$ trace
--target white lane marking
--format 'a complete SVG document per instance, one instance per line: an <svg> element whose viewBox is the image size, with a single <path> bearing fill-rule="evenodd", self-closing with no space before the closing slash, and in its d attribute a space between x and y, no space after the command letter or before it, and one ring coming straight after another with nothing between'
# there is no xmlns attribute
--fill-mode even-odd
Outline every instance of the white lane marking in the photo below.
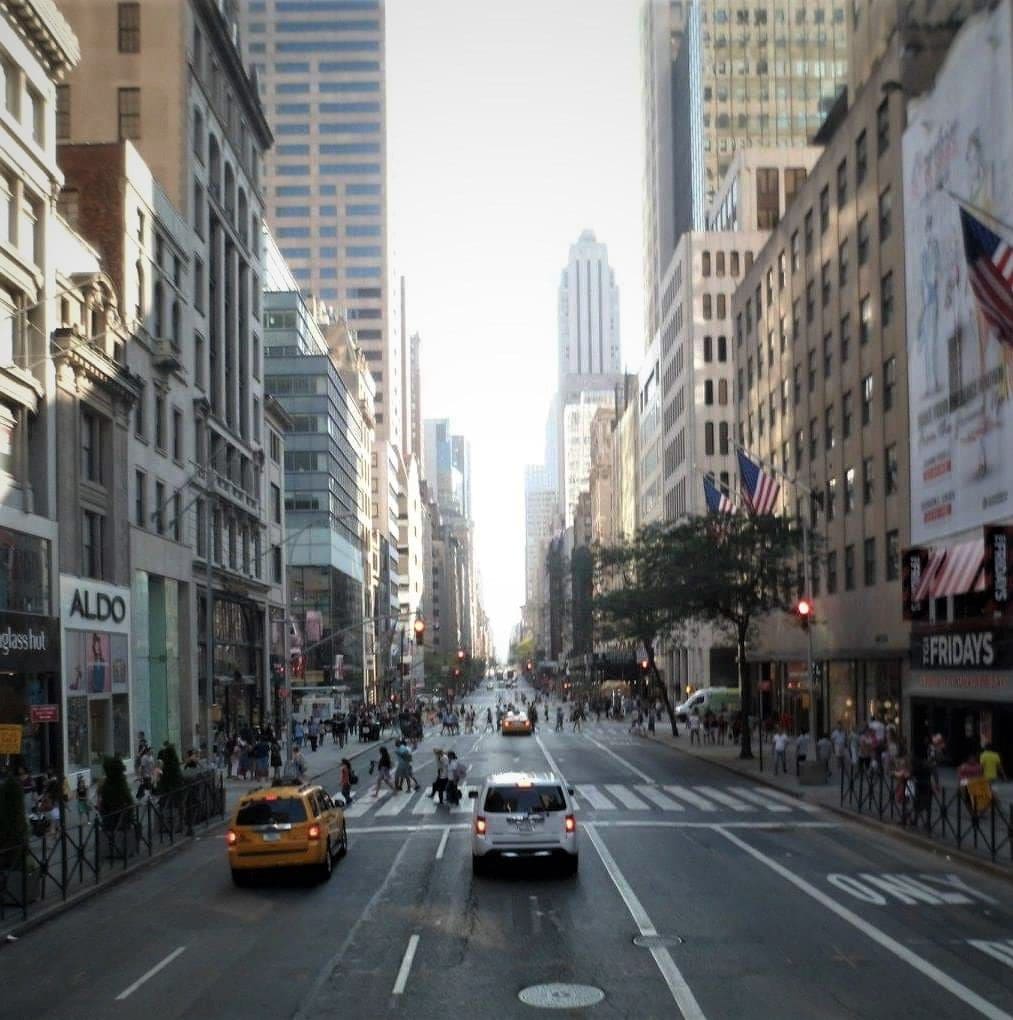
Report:
<svg viewBox="0 0 1013 1020"><path fill-rule="evenodd" d="M559 778L565 782L565 778L562 771L556 763L552 756L543 743L541 736L535 733L535 740L542 751L551 769Z"/></svg>
<svg viewBox="0 0 1013 1020"><path fill-rule="evenodd" d="M676 785L667 785L663 788L676 797L687 802L702 811L716 811L715 806L705 799L692 791Z"/></svg>
<svg viewBox="0 0 1013 1020"><path fill-rule="evenodd" d="M412 799L412 792L410 791L406 794L399 793L390 797L383 803L379 807L375 813L376 816L390 817L400 814L408 805Z"/></svg>
<svg viewBox="0 0 1013 1020"><path fill-rule="evenodd" d="M587 740L605 753L609 755L630 771L642 779L646 783L651 784L656 781L649 775L627 761L621 756L606 746L589 735L587 735Z"/></svg>
<svg viewBox="0 0 1013 1020"><path fill-rule="evenodd" d="M185 951L186 947L182 946L176 949L145 973L136 981L125 989L115 997L115 1001L121 1001L126 999L145 983L169 965Z"/></svg>
<svg viewBox="0 0 1013 1020"><path fill-rule="evenodd" d="M816 805L809 803L804 800L779 791L765 787L761 789L757 788L756 792L758 796L769 798L779 803L784 804L796 809L812 813L819 812L820 808Z"/></svg>
<svg viewBox="0 0 1013 1020"><path fill-rule="evenodd" d="M753 788L737 786L728 788L737 796L760 806L771 812L785 813L793 810L787 805L770 801L763 797L761 792Z"/></svg>
<svg viewBox="0 0 1013 1020"><path fill-rule="evenodd" d="M419 792L417 799L412 808L412 815L431 815L435 814L439 802L435 794L431 799L426 792Z"/></svg>
<svg viewBox="0 0 1013 1020"><path fill-rule="evenodd" d="M636 787L637 791L644 797L665 811L684 811L683 806L672 800L655 787L646 785L641 785Z"/></svg>
<svg viewBox="0 0 1013 1020"><path fill-rule="evenodd" d="M360 817L376 805L377 801L389 795L390 791L386 788L382 788L378 797L374 798L371 792L367 793L363 792L354 799L352 804L344 809L344 816L350 818Z"/></svg>
<svg viewBox="0 0 1013 1020"><path fill-rule="evenodd" d="M584 827L602 862L640 931L640 935L649 936L658 934L648 914L619 868L616 862L591 823ZM651 953L682 1015L685 1020L705 1020L705 1015L666 946L651 947Z"/></svg>
<svg viewBox="0 0 1013 1020"><path fill-rule="evenodd" d="M450 828L445 826L443 833L436 851L435 858L437 860L443 859L445 852L450 832Z"/></svg>
<svg viewBox="0 0 1013 1020"><path fill-rule="evenodd" d="M989 940L969 939L969 944L1009 967L1013 967L1013 939L1001 940Z"/></svg>
<svg viewBox="0 0 1013 1020"><path fill-rule="evenodd" d="M364 835L373 835L411 833L420 832L441 832L445 829L456 831L470 830L470 824L466 823L444 825L436 824L421 824L400 824L377 826L366 826L362 828L353 827L351 831L357 836Z"/></svg>
<svg viewBox="0 0 1013 1020"><path fill-rule="evenodd" d="M392 990L392 994L397 995L403 994L405 989L411 968L417 949L420 937L417 933L410 936L406 950Z"/></svg>
<svg viewBox="0 0 1013 1020"><path fill-rule="evenodd" d="M617 784L605 784L604 789L621 803L624 807L636 810L646 810L649 806L625 786Z"/></svg>
<svg viewBox="0 0 1013 1020"><path fill-rule="evenodd" d="M801 891L894 955L990 1020L1013 1020L1011 1015L993 1004L971 989L918 955L793 872L723 827L719 826L715 829L725 838L751 856L765 865Z"/></svg>
<svg viewBox="0 0 1013 1020"><path fill-rule="evenodd" d="M294 1015L293 1020L310 1020L319 1011L313 1007L319 994L358 935L363 924L371 918L378 905L383 899L396 876L400 876L403 860L412 844L412 839L405 839L395 856L386 876L370 898L357 919L348 930L346 936L337 950L321 967L315 980ZM405 827L408 832L417 832L417 827Z"/></svg>
<svg viewBox="0 0 1013 1020"><path fill-rule="evenodd" d="M615 810L615 805L594 785L581 785L576 788L577 794L582 798L587 801L590 806L598 810Z"/></svg>
<svg viewBox="0 0 1013 1020"><path fill-rule="evenodd" d="M697 786L696 789L702 794L736 811L755 811L755 806L751 804L747 804L731 796L716 788L707 786Z"/></svg>

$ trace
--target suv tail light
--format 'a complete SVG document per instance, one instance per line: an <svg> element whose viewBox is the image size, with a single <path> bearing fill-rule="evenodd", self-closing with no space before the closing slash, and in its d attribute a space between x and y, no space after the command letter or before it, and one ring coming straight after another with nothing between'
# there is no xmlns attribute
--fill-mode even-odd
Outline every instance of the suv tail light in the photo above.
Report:
<svg viewBox="0 0 1013 1020"><path fill-rule="evenodd" d="M230 829L226 834L226 838L227 846L234 846L238 841L238 835L235 831Z"/></svg>
<svg viewBox="0 0 1013 1020"><path fill-rule="evenodd" d="M477 835L485 835L487 830L487 825L486 820L483 816L478 816L475 821L475 831Z"/></svg>
<svg viewBox="0 0 1013 1020"><path fill-rule="evenodd" d="M318 840L321 835L321 828L319 824L313 822L308 829L308 838L311 840Z"/></svg>
<svg viewBox="0 0 1013 1020"><path fill-rule="evenodd" d="M567 815L564 822L565 828L565 832L568 834L573 834L576 830L576 819L574 815Z"/></svg>

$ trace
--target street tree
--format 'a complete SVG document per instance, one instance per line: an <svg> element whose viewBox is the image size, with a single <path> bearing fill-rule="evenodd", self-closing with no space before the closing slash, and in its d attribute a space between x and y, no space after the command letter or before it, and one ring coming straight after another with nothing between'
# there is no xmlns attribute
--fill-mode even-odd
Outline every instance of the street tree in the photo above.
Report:
<svg viewBox="0 0 1013 1020"><path fill-rule="evenodd" d="M751 736L748 715L752 702L750 676L746 666L746 649L761 618L774 611L790 611L800 588L800 569L803 544L802 528L792 520L771 515L726 514L688 517L658 533L651 582L663 607L665 622L677 628L708 623L732 634L736 640L738 676L743 716L739 758L752 758Z"/></svg>
<svg viewBox="0 0 1013 1020"><path fill-rule="evenodd" d="M655 643L657 636L667 630L672 617L671 609L663 588L658 582L664 564L663 559L666 552L664 527L649 526L640 530L632 540L612 547L596 546L594 550L594 592L592 600L596 641L628 641L633 640L643 647L653 688L662 699L671 724L673 736L679 736L675 713L655 660Z"/></svg>

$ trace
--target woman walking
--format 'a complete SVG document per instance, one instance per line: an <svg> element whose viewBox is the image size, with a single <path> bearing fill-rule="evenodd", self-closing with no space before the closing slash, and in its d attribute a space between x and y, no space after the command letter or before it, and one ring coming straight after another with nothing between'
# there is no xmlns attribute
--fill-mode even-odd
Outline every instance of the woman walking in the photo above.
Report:
<svg viewBox="0 0 1013 1020"><path fill-rule="evenodd" d="M394 793L396 790L391 775L392 762L386 746L381 746L379 752L379 758L377 764L378 777L372 795L375 799L378 795L381 784L386 784Z"/></svg>

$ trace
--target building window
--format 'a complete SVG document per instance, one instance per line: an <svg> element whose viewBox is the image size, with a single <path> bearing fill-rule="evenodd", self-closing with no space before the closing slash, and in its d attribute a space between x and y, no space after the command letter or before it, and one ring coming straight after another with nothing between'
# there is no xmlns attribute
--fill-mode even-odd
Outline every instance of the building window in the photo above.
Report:
<svg viewBox="0 0 1013 1020"><path fill-rule="evenodd" d="M705 380L704 387L705 405L713 405L714 401L714 386L712 380Z"/></svg>
<svg viewBox="0 0 1013 1020"><path fill-rule="evenodd" d="M870 295L865 295L861 300L860 305L860 343L863 347L870 341L872 332L872 323L871 300Z"/></svg>
<svg viewBox="0 0 1013 1020"><path fill-rule="evenodd" d="M785 202L786 207L791 204L794 197L801 189L804 184L807 177L807 172L805 168L793 168L789 167L784 169L784 180ZM766 11L761 10L756 13L766 15Z"/></svg>
<svg viewBox="0 0 1013 1020"><path fill-rule="evenodd" d="M812 251L814 242L813 221L813 210L809 209L805 214L804 223L804 234L805 252L808 256Z"/></svg>
<svg viewBox="0 0 1013 1020"><path fill-rule="evenodd" d="M777 227L779 220L780 199L779 190L779 170L775 168L761 168L756 169L757 223L758 230L772 230Z"/></svg>
<svg viewBox="0 0 1013 1020"><path fill-rule="evenodd" d="M897 530L891 530L886 533L886 581L895 581L899 579L900 575L900 556L899 533Z"/></svg>
<svg viewBox="0 0 1013 1020"><path fill-rule="evenodd" d="M863 215L859 221L858 226L857 242L858 254L858 263L860 267L864 265L868 262L869 248L869 226L868 215Z"/></svg>
<svg viewBox="0 0 1013 1020"><path fill-rule="evenodd" d="M798 231L796 229L791 236L791 271L796 273L799 269L800 263L800 244Z"/></svg>
<svg viewBox="0 0 1013 1020"><path fill-rule="evenodd" d="M896 358L893 355L884 362L883 371L883 387L884 391L883 402L884 411L889 411L893 406L896 387Z"/></svg>
<svg viewBox="0 0 1013 1020"><path fill-rule="evenodd" d="M804 434L804 430L799 429L796 433L795 442L795 469L798 470L801 466L804 455L804 445L805 439Z"/></svg>
<svg viewBox="0 0 1013 1020"><path fill-rule="evenodd" d="M853 399L852 392L849 390L842 395L842 436L846 439L850 437L852 433L853 417Z"/></svg>
<svg viewBox="0 0 1013 1020"><path fill-rule="evenodd" d="M838 164L836 178L836 196L838 209L842 209L846 205L847 199L848 184L847 173L847 163L845 159Z"/></svg>
<svg viewBox="0 0 1013 1020"><path fill-rule="evenodd" d="M816 350L810 349L807 353L807 387L810 394L814 392L816 383Z"/></svg>
<svg viewBox="0 0 1013 1020"><path fill-rule="evenodd" d="M827 480L826 487L826 497L825 501L826 517L828 522L833 521L836 516L836 494L837 490L836 483L836 477L832 477Z"/></svg>
<svg viewBox="0 0 1013 1020"><path fill-rule="evenodd" d="M180 410L174 408L172 412L172 455L174 460L181 462L183 458L183 416Z"/></svg>
<svg viewBox="0 0 1013 1020"><path fill-rule="evenodd" d="M96 483L101 484L102 480L101 436L102 432L100 418L92 412L87 410L81 410L81 470L83 479Z"/></svg>
<svg viewBox="0 0 1013 1020"><path fill-rule="evenodd" d="M894 305L893 272L891 271L883 276L881 282L881 323L884 328L891 324Z"/></svg>
<svg viewBox="0 0 1013 1020"><path fill-rule="evenodd" d="M282 549L278 544L272 547L272 582L276 584L280 584L282 580Z"/></svg>
<svg viewBox="0 0 1013 1020"><path fill-rule="evenodd" d="M823 263L821 270L821 303L824 308L830 303L832 289L831 280L831 271L830 262L828 261Z"/></svg>
<svg viewBox="0 0 1013 1020"><path fill-rule="evenodd" d="M841 318L840 325L840 360L842 365L848 362L850 351L850 316L846 314Z"/></svg>
<svg viewBox="0 0 1013 1020"><path fill-rule="evenodd" d="M194 333L194 379L195 385L202 389L204 388L204 340L200 333Z"/></svg>
<svg viewBox="0 0 1013 1020"><path fill-rule="evenodd" d="M85 509L82 513L82 554L81 559L83 576L99 579L103 577L104 545L104 515Z"/></svg>
<svg viewBox="0 0 1013 1020"><path fill-rule="evenodd" d="M726 274L726 261L725 254L722 250L715 253L715 275L718 277L724 277Z"/></svg>
<svg viewBox="0 0 1013 1020"><path fill-rule="evenodd" d="M801 368L799 364L793 365L793 377L792 381L793 387L793 402L794 406L798 406L801 400Z"/></svg>
<svg viewBox="0 0 1013 1020"><path fill-rule="evenodd" d="M874 459L870 457L863 458L862 471L862 483L863 505L870 505L874 495Z"/></svg>
<svg viewBox="0 0 1013 1020"><path fill-rule="evenodd" d="M896 444L891 444L885 448L885 491L887 495L895 494L898 490L899 478L899 464Z"/></svg>
<svg viewBox="0 0 1013 1020"><path fill-rule="evenodd" d="M855 506L855 499L856 473L854 467L850 467L846 469L844 477L844 513L847 514L852 512Z"/></svg>
<svg viewBox="0 0 1013 1020"><path fill-rule="evenodd" d="M837 590L837 550L827 553L827 594L835 594Z"/></svg>
<svg viewBox="0 0 1013 1020"><path fill-rule="evenodd" d="M154 411L155 415L155 423L154 440L156 448L163 451L165 450L165 399L163 394L157 393L155 399Z"/></svg>
<svg viewBox="0 0 1013 1020"><path fill-rule="evenodd" d="M272 522L280 524L281 522L282 508L281 491L278 485L271 483L271 508Z"/></svg>
<svg viewBox="0 0 1013 1020"><path fill-rule="evenodd" d="M141 121L140 88L119 88L117 92L118 102L118 140L139 140L141 136Z"/></svg>
<svg viewBox="0 0 1013 1020"><path fill-rule="evenodd" d="M56 106L55 111L56 115L55 128L57 140L68 140L71 136L71 107L70 86L65 84L56 86Z"/></svg>
<svg viewBox="0 0 1013 1020"><path fill-rule="evenodd" d="M145 398L147 389L146 384L141 387L135 407L135 413L134 417L135 425L135 435L142 440L146 438L146 433Z"/></svg>
<svg viewBox="0 0 1013 1020"><path fill-rule="evenodd" d="M843 288L847 284L848 276L848 245L847 238L838 246L838 282L839 288Z"/></svg>
<svg viewBox="0 0 1013 1020"><path fill-rule="evenodd" d="M820 227L821 235L826 232L829 227L830 207L829 184L822 189L820 194L819 203Z"/></svg>
<svg viewBox="0 0 1013 1020"><path fill-rule="evenodd" d="M814 462L818 452L818 423L816 418L811 418L809 424L809 458L810 462Z"/></svg>
<svg viewBox="0 0 1013 1020"><path fill-rule="evenodd" d="M705 454L712 457L715 453L715 445L714 426L713 422L705 422Z"/></svg>
<svg viewBox="0 0 1013 1020"><path fill-rule="evenodd" d="M892 232L892 192L889 186L880 194L879 201L879 221L880 243L888 239Z"/></svg>
<svg viewBox="0 0 1013 1020"><path fill-rule="evenodd" d="M863 426L868 425L871 420L871 414L874 391L874 378L872 373L864 377L862 384L862 396L861 417Z"/></svg>
<svg viewBox="0 0 1013 1020"><path fill-rule="evenodd" d="M880 157L886 152L890 144L889 100L887 98L882 101L877 110L877 152Z"/></svg>
<svg viewBox="0 0 1013 1020"><path fill-rule="evenodd" d="M146 527L147 523L146 500L146 476L144 472L140 470L135 470L135 522L138 527Z"/></svg>
<svg viewBox="0 0 1013 1020"><path fill-rule="evenodd" d="M835 443L835 434L834 407L831 405L826 408L824 415L824 447L827 452L833 450Z"/></svg>
<svg viewBox="0 0 1013 1020"><path fill-rule="evenodd" d="M728 422L723 421L719 423L719 454L725 456L729 455L730 447L730 432Z"/></svg>
<svg viewBox="0 0 1013 1020"><path fill-rule="evenodd" d="M118 6L118 49L120 53L140 53L140 2L120 2Z"/></svg>
<svg viewBox="0 0 1013 1020"><path fill-rule="evenodd" d="M711 256L709 251L703 251L701 255L701 266L702 276L706 278L711 277Z"/></svg>
<svg viewBox="0 0 1013 1020"><path fill-rule="evenodd" d="M277 464L281 462L281 440L278 434L272 430L270 433L270 441L269 445L270 457L273 462Z"/></svg>
<svg viewBox="0 0 1013 1020"><path fill-rule="evenodd" d="M806 290L806 320L807 324L811 324L814 320L815 306L815 281L811 280L807 283Z"/></svg>
<svg viewBox="0 0 1013 1020"><path fill-rule="evenodd" d="M173 507L172 532L174 541L181 542L183 509L182 504L182 494L178 491L174 493L172 501Z"/></svg>
<svg viewBox="0 0 1013 1020"><path fill-rule="evenodd" d="M853 544L850 544L845 547L844 566L844 578L845 590L849 591L854 590L856 582L855 573L855 548Z"/></svg>
<svg viewBox="0 0 1013 1020"><path fill-rule="evenodd" d="M164 506L165 502L165 487L164 483L160 481L156 481L155 486L155 503L154 514L156 526L156 530L159 535L164 534L165 528Z"/></svg>
<svg viewBox="0 0 1013 1020"><path fill-rule="evenodd" d="M856 140L855 147L855 157L856 189L862 184L865 178L867 170L867 141L866 132L862 131Z"/></svg>
<svg viewBox="0 0 1013 1020"><path fill-rule="evenodd" d="M864 583L866 587L876 585L876 542L874 537L864 539L863 550L863 561Z"/></svg>

